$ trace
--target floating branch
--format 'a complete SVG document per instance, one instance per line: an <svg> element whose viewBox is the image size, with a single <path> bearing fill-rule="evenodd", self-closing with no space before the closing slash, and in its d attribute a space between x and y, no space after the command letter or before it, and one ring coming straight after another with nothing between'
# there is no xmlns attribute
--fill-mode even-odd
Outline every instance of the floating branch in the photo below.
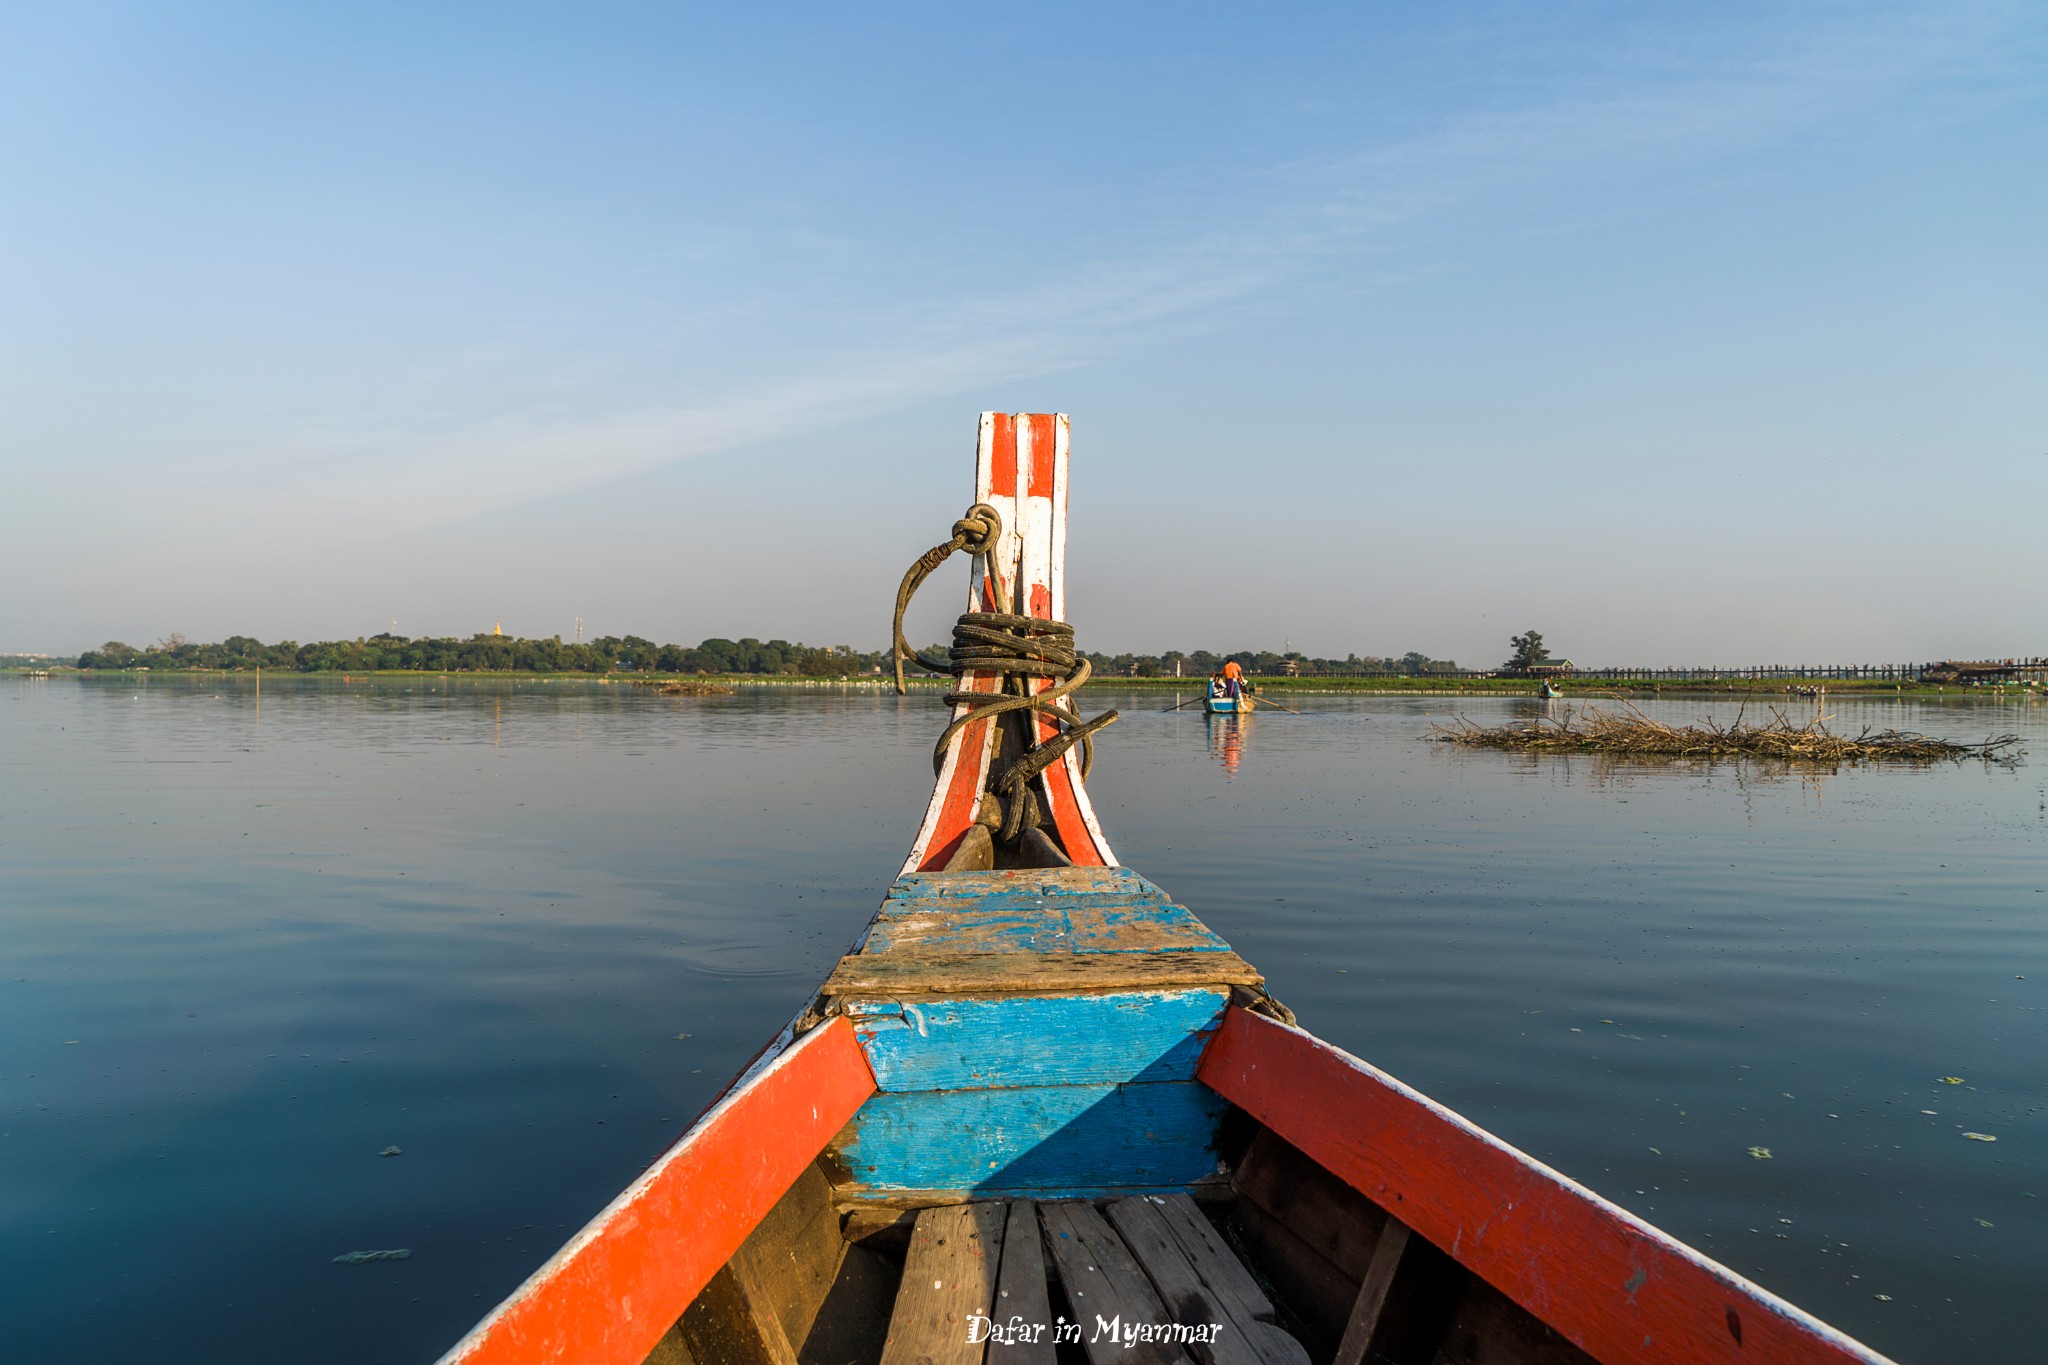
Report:
<svg viewBox="0 0 2048 1365"><path fill-rule="evenodd" d="M1996 735L1978 743L1962 743L1911 732L1866 729L1854 736L1833 733L1820 717L1798 725L1778 711L1767 724L1746 723L1740 714L1725 727L1706 719L1684 726L1665 725L1623 701L1620 709L1562 707L1556 714L1486 727L1461 716L1451 724L1431 726L1440 740L1468 747L1535 752L1588 752L1625 755L1713 758L1746 756L1792 762L1832 764L1889 761L1921 763L1976 758L2011 766L2024 756L2020 735Z"/></svg>

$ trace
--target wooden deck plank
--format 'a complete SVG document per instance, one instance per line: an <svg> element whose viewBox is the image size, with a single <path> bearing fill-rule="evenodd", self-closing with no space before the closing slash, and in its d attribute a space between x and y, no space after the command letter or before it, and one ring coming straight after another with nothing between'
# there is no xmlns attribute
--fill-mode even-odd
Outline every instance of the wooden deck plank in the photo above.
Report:
<svg viewBox="0 0 2048 1365"><path fill-rule="evenodd" d="M980 912L1003 913L1050 909L1095 902L1155 906L1178 905L1156 887L1127 886L1083 891L1034 887L955 888L942 895L920 890L910 894L888 896L876 912L887 919L920 914L946 912L969 914Z"/></svg>
<svg viewBox="0 0 2048 1365"><path fill-rule="evenodd" d="M1001 891L1025 891L1045 895L1095 894L1136 889L1159 889L1140 874L1123 867L1075 867L1051 869L1012 869L972 873L914 872L899 877L889 892L890 897L907 899L917 895L983 895Z"/></svg>
<svg viewBox="0 0 2048 1365"><path fill-rule="evenodd" d="M943 996L955 994L998 994L1261 984L1263 975L1232 951L1167 951L1057 955L923 952L844 956L821 990L828 996Z"/></svg>
<svg viewBox="0 0 2048 1365"><path fill-rule="evenodd" d="M1194 1354L1209 1356L1204 1365L1308 1365L1309 1355L1291 1336L1272 1324L1260 1321L1249 1305L1210 1284L1186 1252L1177 1233L1153 1200L1141 1197L1114 1201L1106 1207L1108 1218L1156 1288L1169 1313L1177 1322L1190 1326L1205 1325L1214 1329L1214 1339L1195 1348Z"/></svg>
<svg viewBox="0 0 2048 1365"><path fill-rule="evenodd" d="M1172 1321L1153 1286L1127 1248L1091 1204L1077 1201L1041 1204L1040 1218L1091 1365L1185 1365L1187 1358L1179 1346L1163 1342L1125 1339L1130 1330L1156 1327Z"/></svg>
<svg viewBox="0 0 2048 1365"><path fill-rule="evenodd" d="M1005 1208L998 1202L929 1207L918 1216L882 1355L882 1365L981 1365L985 1347L969 1340L969 1318L988 1316L993 1302L1004 1234Z"/></svg>
<svg viewBox="0 0 2048 1365"><path fill-rule="evenodd" d="M996 1298L990 1315L996 1329L986 1347L989 1365L1055 1365L1056 1356L1043 1246L1035 1201L1020 1198L1009 1205Z"/></svg>
<svg viewBox="0 0 2048 1365"><path fill-rule="evenodd" d="M954 906L920 901L915 908L885 908L868 935L861 952L869 955L905 952L1093 953L1098 952L1228 951L1228 945L1184 908L1170 903L1090 898L1018 907Z"/></svg>
<svg viewBox="0 0 2048 1365"><path fill-rule="evenodd" d="M1225 1298L1242 1306L1245 1313L1259 1321L1273 1321L1277 1311L1262 1287L1191 1198L1183 1193L1156 1198L1155 1204L1203 1280Z"/></svg>

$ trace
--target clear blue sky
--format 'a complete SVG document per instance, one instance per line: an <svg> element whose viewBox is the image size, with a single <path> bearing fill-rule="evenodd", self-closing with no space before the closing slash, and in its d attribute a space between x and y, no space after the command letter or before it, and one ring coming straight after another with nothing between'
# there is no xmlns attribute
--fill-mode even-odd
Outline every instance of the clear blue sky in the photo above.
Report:
<svg viewBox="0 0 2048 1365"><path fill-rule="evenodd" d="M71 651L111 637L405 633L628 631L680 641L742 633L878 646L896 576L966 505L975 414L985 408L1069 411L1075 430L1071 615L1091 648L1296 647L1319 653L1423 651L1488 664L1528 625L1583 662L1863 660L2048 650L2048 6L1592 3L1569 4L850 6L0 4L0 648Z"/></svg>

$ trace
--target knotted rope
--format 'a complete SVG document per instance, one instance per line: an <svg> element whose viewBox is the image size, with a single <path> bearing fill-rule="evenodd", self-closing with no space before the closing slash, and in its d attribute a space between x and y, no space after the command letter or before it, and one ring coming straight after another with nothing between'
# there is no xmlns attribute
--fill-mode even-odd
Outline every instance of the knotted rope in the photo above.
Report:
<svg viewBox="0 0 2048 1365"><path fill-rule="evenodd" d="M892 632L897 693L905 692L903 665L907 661L932 673L950 673L956 680L968 672L1000 674L998 692L956 688L943 696L946 705L968 708L945 728L934 747L934 773L942 770L946 754L969 723L1017 711L1049 716L1062 728L1055 737L1025 750L990 777L989 789L1002 806L996 837L1007 845L1041 822L1042 814L1031 782L1079 744L1083 781L1092 768L1092 735L1118 718L1114 709L1086 722L1063 701L1087 682L1092 666L1075 652L1073 628L1066 623L1006 612L966 612L957 619L945 660L921 654L906 642L902 621L912 597L931 573L953 553L964 550L982 561L985 578L998 605L1010 600L993 558L1003 525L997 509L978 503L954 524L952 538L921 555L906 573L897 593ZM1059 679L1055 685L1037 694L1029 692L1029 678Z"/></svg>

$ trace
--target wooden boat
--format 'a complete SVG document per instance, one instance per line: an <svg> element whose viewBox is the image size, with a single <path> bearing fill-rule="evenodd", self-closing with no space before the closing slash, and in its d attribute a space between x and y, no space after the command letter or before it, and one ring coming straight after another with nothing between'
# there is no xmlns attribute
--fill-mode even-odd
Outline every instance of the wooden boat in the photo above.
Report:
<svg viewBox="0 0 2048 1365"><path fill-rule="evenodd" d="M961 701L933 795L898 880L818 993L683 1137L442 1358L449 1365L712 1365L1091 1361L1093 1365L1358 1365L1362 1362L1880 1362L1877 1354L1296 1024L1248 963L1159 887L1118 864L1089 805L1072 721L1032 708L980 715ZM1062 613L1068 426L1061 416L987 414L982 419L975 494L1003 523L973 571L969 606L991 619L1008 596L1048 624ZM1033 779L1037 839L994 837L985 818L1026 728L1043 768ZM1000 690L1002 672L962 668L960 690ZM1047 697L1066 684L1027 675L1007 694Z"/></svg>
<svg viewBox="0 0 2048 1365"><path fill-rule="evenodd" d="M1211 679L1205 701L1207 712L1214 714L1250 713L1254 706L1253 698L1240 684L1234 694L1222 679Z"/></svg>
<svg viewBox="0 0 2048 1365"><path fill-rule="evenodd" d="M1550 679L1545 679L1540 683L1539 696L1545 700L1554 700L1563 696L1562 692Z"/></svg>

